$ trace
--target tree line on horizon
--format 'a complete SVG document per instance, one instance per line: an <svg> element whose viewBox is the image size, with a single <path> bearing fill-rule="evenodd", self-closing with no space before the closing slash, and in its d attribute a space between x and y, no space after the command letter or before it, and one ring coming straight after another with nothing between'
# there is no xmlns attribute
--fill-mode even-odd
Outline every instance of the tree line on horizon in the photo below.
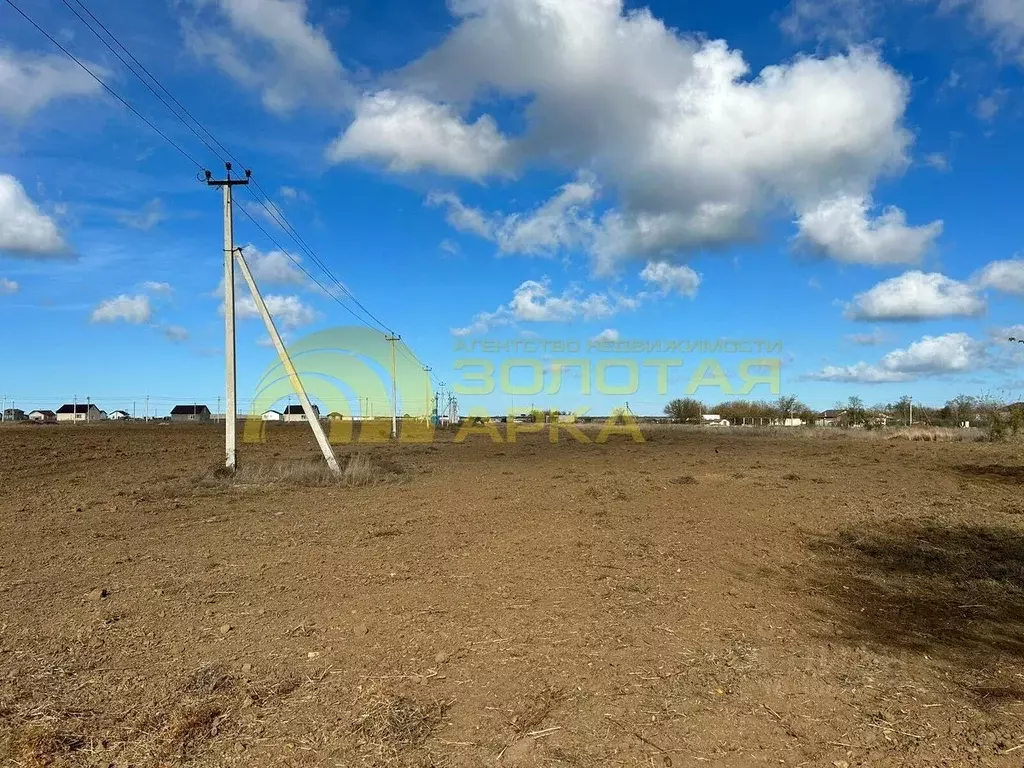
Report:
<svg viewBox="0 0 1024 768"><path fill-rule="evenodd" d="M1011 415L1024 415L1024 403L1009 404L989 398L960 394L940 406L923 405L913 401L910 396L904 396L892 403L878 403L868 408L859 396L851 396L845 401L837 401L830 410L835 412L833 417L838 426L871 428L882 424L882 416L898 425L914 424L955 427L967 422L987 427L995 420L1004 420ZM731 400L711 405L691 397L673 399L664 408L664 414L675 423L701 423L705 414L714 414L735 424L748 420L773 420L798 419L811 424L821 416L821 412L810 408L792 394L772 400Z"/></svg>

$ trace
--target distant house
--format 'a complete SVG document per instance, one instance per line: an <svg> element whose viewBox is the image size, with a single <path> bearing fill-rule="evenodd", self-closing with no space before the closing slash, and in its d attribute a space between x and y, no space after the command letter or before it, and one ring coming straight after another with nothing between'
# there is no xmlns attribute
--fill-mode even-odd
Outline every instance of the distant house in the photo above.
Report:
<svg viewBox="0 0 1024 768"><path fill-rule="evenodd" d="M172 422L178 422L185 423L210 421L211 415L210 409L206 405L193 404L191 405L178 405L173 408L170 413L170 418Z"/></svg>
<svg viewBox="0 0 1024 768"><path fill-rule="evenodd" d="M130 418L130 415L126 411L122 410L116 410L109 414L108 418L112 420L126 420Z"/></svg>
<svg viewBox="0 0 1024 768"><path fill-rule="evenodd" d="M70 421L74 422L79 421L100 421L104 416L103 412L93 404L78 403L76 404L64 404L56 411L56 420L59 422Z"/></svg>
<svg viewBox="0 0 1024 768"><path fill-rule="evenodd" d="M701 423L706 426L730 426L729 420L722 418L722 416L718 414L701 414Z"/></svg>
<svg viewBox="0 0 1024 768"><path fill-rule="evenodd" d="M290 405L285 408L282 419L286 422L303 422L307 420L305 413L301 405ZM312 407L317 419L321 418L318 406L314 405Z"/></svg>
<svg viewBox="0 0 1024 768"><path fill-rule="evenodd" d="M57 421L57 416L52 410L33 410L27 415L30 421L44 423L53 423Z"/></svg>
<svg viewBox="0 0 1024 768"><path fill-rule="evenodd" d="M847 410L829 409L822 412L819 416L816 423L819 426L827 427L838 426L845 421Z"/></svg>
<svg viewBox="0 0 1024 768"><path fill-rule="evenodd" d="M16 408L8 408L3 411L2 416L2 421L22 421L27 420L27 416L23 410Z"/></svg>
<svg viewBox="0 0 1024 768"><path fill-rule="evenodd" d="M269 410L264 412L261 417L262 421L281 421L283 417L282 413L276 410Z"/></svg>
<svg viewBox="0 0 1024 768"><path fill-rule="evenodd" d="M336 412L331 412L328 416L328 420L333 421L342 421L346 418L342 413Z"/></svg>

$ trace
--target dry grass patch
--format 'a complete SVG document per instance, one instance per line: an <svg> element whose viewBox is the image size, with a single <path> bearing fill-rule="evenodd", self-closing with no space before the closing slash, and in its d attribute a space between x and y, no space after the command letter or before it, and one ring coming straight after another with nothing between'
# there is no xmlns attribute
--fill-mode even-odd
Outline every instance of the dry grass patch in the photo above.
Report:
<svg viewBox="0 0 1024 768"><path fill-rule="evenodd" d="M440 766L444 764L439 758L422 749L427 740L442 724L451 703L437 700L423 701L408 696L379 692L372 695L352 726L351 731L358 740L358 747L363 756L365 764L376 766Z"/></svg>
<svg viewBox="0 0 1024 768"><path fill-rule="evenodd" d="M260 461L242 464L233 473L223 468L219 468L201 478L200 484L209 487L240 486L280 486L314 488L338 486L358 487L379 485L392 481L402 473L401 468L389 461L379 461L365 454L355 454L338 458L342 473L336 476L322 459Z"/></svg>
<svg viewBox="0 0 1024 768"><path fill-rule="evenodd" d="M974 439L974 431L959 428L937 427L911 427L897 429L887 435L887 439L934 442L961 442L967 439Z"/></svg>

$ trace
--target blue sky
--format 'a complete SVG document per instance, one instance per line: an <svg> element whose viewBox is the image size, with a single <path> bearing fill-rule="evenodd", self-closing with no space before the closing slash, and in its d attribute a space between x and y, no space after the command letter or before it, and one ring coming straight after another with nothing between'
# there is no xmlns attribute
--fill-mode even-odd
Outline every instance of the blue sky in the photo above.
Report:
<svg viewBox="0 0 1024 768"><path fill-rule="evenodd" d="M392 2L305 0L82 0L91 12L238 158L335 276L449 385L459 381L459 345L478 340L629 340L766 339L782 342L782 389L821 409L855 393L871 404L909 395L938 404L961 392L1020 399L1022 358L1004 337L1023 333L1024 264L1017 224L1024 10L1012 0L636 3L600 0L406 0ZM166 412L176 401L216 403L223 388L220 194L196 181L198 168L104 91L8 5L0 3L0 319L6 332L0 394L28 409L89 397L104 407ZM220 176L223 164L112 55L61 0L17 4L199 163ZM354 320L307 277L241 213L235 230L288 340ZM690 353L663 395L647 373L633 396L586 396L568 379L558 395L522 398L543 406L603 412L627 399L637 412L656 412L683 389L704 355ZM239 306L239 385L242 407L274 355L261 323L244 300ZM307 254L240 189L236 200L316 279L338 292ZM509 397L459 398L463 407L506 408ZM719 355L730 375L747 354ZM542 354L543 369L558 367L559 354ZM723 393L703 389L697 396L716 403ZM402 394L409 411L423 395Z"/></svg>

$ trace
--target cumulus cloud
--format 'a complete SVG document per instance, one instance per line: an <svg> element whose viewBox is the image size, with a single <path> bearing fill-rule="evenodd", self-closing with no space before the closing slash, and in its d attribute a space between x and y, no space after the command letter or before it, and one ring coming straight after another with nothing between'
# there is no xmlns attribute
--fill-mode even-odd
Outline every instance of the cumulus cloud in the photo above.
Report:
<svg viewBox="0 0 1024 768"><path fill-rule="evenodd" d="M989 361L985 344L972 338L965 333L952 333L939 336L926 336L904 348L890 351L875 365L862 362L848 366L825 366L822 370L805 376L807 379L836 382L853 382L871 384L909 381L930 376L964 373L984 367Z"/></svg>
<svg viewBox="0 0 1024 768"><path fill-rule="evenodd" d="M18 292L20 287L17 282L6 278L0 278L0 295L10 295Z"/></svg>
<svg viewBox="0 0 1024 768"><path fill-rule="evenodd" d="M143 294L132 296L122 294L114 298L102 301L92 312L90 320L94 323L104 323L123 322L131 324L142 324L148 322L151 316L151 309L149 297Z"/></svg>
<svg viewBox="0 0 1024 768"><path fill-rule="evenodd" d="M414 93L385 90L365 97L356 105L354 122L327 148L326 157L331 162L337 163L359 158L381 162L391 172L408 172L428 169L447 174L479 179L502 168L509 143L500 133L494 119L487 114L468 124L449 106L434 103Z"/></svg>
<svg viewBox="0 0 1024 768"><path fill-rule="evenodd" d="M701 281L700 275L687 265L673 265L667 262L649 262L639 276L646 282L655 286L664 294L675 292L691 298L695 296Z"/></svg>
<svg viewBox="0 0 1024 768"><path fill-rule="evenodd" d="M870 217L871 199L865 196L842 196L821 201L817 206L800 214L797 221L798 229L797 244L809 250L842 262L872 265L899 264L914 264L919 262L943 230L943 221L936 221L923 226L913 227L907 225L905 213L897 207L887 207L876 219Z"/></svg>
<svg viewBox="0 0 1024 768"><path fill-rule="evenodd" d="M572 172L589 170L615 201L592 245L600 250L604 272L623 259L663 259L682 251L722 246L756 235L761 218L781 207L804 213L839 195L867 196L880 175L903 171L912 137L903 125L909 85L872 50L859 49L826 58L802 57L752 73L740 53L721 41L709 41L671 29L645 9L625 11L622 0L460 0L449 4L458 22L441 44L395 75L393 87L379 105L372 94L364 107L382 117L379 130L363 132L359 112L349 131L360 132L360 143L342 134L343 158L369 157L399 171L427 168L475 179L520 168L551 164ZM494 124L463 119L476 107L493 104L497 95L525 110L514 121L525 126L514 138L505 137ZM424 141L409 147L406 120L392 120L408 106L423 119ZM461 158L448 151L452 143L463 148ZM435 133L451 138L438 149Z"/></svg>
<svg viewBox="0 0 1024 768"><path fill-rule="evenodd" d="M278 326L286 330L292 330L315 322L319 318L319 314L313 307L303 302L297 295L276 295L272 294L264 296L264 301L269 312ZM237 316L241 319L259 318L260 315L254 299L249 295L244 295L236 298L236 308Z"/></svg>
<svg viewBox="0 0 1024 768"><path fill-rule="evenodd" d="M0 174L0 249L15 257L34 258L63 257L68 255L68 247L55 221L49 216L43 213L29 197L19 181L12 175Z"/></svg>
<svg viewBox="0 0 1024 768"><path fill-rule="evenodd" d="M857 295L847 307L846 314L849 319L867 321L910 321L959 316L964 317L974 317L984 314L987 308L984 298L979 296L977 286L957 281L939 273L926 273L914 270L882 282L865 292Z"/></svg>
<svg viewBox="0 0 1024 768"><path fill-rule="evenodd" d="M592 341L596 343L616 342L620 339L620 335L618 331L614 329L609 328L604 330L600 333L593 337Z"/></svg>
<svg viewBox="0 0 1024 768"><path fill-rule="evenodd" d="M250 244L243 247L245 259L258 285L266 284L271 285L303 285L308 282L307 277L297 266L302 261L297 255L278 250L263 251Z"/></svg>
<svg viewBox="0 0 1024 768"><path fill-rule="evenodd" d="M599 190L591 178L580 178L563 186L556 195L528 213L489 214L477 208L465 205L456 194L435 192L428 195L427 205L446 207L446 218L449 224L459 231L473 234L496 243L503 254L552 255L558 251L588 244L593 238L594 224L587 207L599 196Z"/></svg>
<svg viewBox="0 0 1024 768"><path fill-rule="evenodd" d="M983 287L990 288L1002 292L1024 297L1024 259L1011 259L991 262L983 268L977 277L978 283Z"/></svg>
<svg viewBox="0 0 1024 768"><path fill-rule="evenodd" d="M288 113L303 105L336 109L351 101L351 88L346 81L343 68L323 31L310 21L307 0L190 0L197 14L180 17L187 47L199 58L210 61L229 77L244 87L260 93L265 107L275 113Z"/></svg>
<svg viewBox="0 0 1024 768"><path fill-rule="evenodd" d="M62 98L98 95L101 91L101 86L74 62L61 54L50 54L42 55L23 53L0 47L0 113L12 119L23 119L52 102ZM110 73L103 67L86 61L88 67L102 77Z"/></svg>
<svg viewBox="0 0 1024 768"><path fill-rule="evenodd" d="M635 309L639 304L639 299L611 292L594 292L586 294L577 286L571 286L560 294L553 293L549 278L539 281L527 280L514 290L512 300L491 312L482 312L477 314L467 327L452 329L453 336L464 336L485 333L493 327L503 326L518 322L570 322L576 320L592 320L608 318L622 311Z"/></svg>

